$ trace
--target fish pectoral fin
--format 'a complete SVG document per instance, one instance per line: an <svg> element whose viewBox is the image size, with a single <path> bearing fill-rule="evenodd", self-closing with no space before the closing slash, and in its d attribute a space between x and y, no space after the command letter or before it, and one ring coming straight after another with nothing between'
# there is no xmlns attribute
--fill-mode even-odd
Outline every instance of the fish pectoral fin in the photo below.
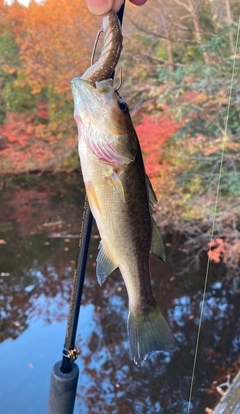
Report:
<svg viewBox="0 0 240 414"><path fill-rule="evenodd" d="M151 242L150 252L154 254L163 261L165 261L166 258L164 244L161 235L157 226L156 222L152 219L151 226L152 229Z"/></svg>
<svg viewBox="0 0 240 414"><path fill-rule="evenodd" d="M136 315L130 311L128 318L128 333L130 349L132 358L135 364L139 367L143 365L149 355L156 351L174 351L177 347L177 343L171 331L169 326L162 313L157 303L151 308L153 309L146 310Z"/></svg>
<svg viewBox="0 0 240 414"><path fill-rule="evenodd" d="M97 257L97 264L96 269L97 279L100 286L102 285L107 278L117 267L117 266L113 261L108 252L104 247L102 241L101 241L99 245L100 250Z"/></svg>
<svg viewBox="0 0 240 414"><path fill-rule="evenodd" d="M108 164L114 164L120 166L124 164L128 164L134 160L134 155L119 144L119 139L115 135L114 139L112 136L108 139L102 140L97 137L87 137L86 141L91 150L94 154L99 160Z"/></svg>
<svg viewBox="0 0 240 414"><path fill-rule="evenodd" d="M114 186L116 190L120 196L120 197L124 204L125 202L125 196L123 186L121 181L118 175L114 170L112 174L109 178L112 183Z"/></svg>
<svg viewBox="0 0 240 414"><path fill-rule="evenodd" d="M146 182L148 193L149 206L150 208L151 213L152 213L154 206L157 203L157 199L151 183L149 178L146 174Z"/></svg>

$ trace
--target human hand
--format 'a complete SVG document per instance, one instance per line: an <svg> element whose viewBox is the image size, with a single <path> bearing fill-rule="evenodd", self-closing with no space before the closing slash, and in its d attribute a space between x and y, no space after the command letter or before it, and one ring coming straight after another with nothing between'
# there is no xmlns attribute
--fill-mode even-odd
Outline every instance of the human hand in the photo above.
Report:
<svg viewBox="0 0 240 414"><path fill-rule="evenodd" d="M97 15L103 15L107 13L108 11L113 10L116 12L118 11L124 2L123 0L86 0L88 8L91 12ZM146 3L147 0L129 0L134 4L140 6Z"/></svg>

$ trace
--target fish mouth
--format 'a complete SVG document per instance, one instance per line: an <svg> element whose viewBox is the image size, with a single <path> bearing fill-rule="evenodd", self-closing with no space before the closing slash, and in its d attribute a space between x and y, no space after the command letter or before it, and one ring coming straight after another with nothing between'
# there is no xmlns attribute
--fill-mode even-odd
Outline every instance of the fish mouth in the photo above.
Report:
<svg viewBox="0 0 240 414"><path fill-rule="evenodd" d="M109 79L100 81L96 81L94 86L89 82L85 80L81 77L75 77L71 82L71 86L73 93L90 94L96 99L96 97L105 96L109 102L113 96L115 92L115 88L113 86L113 79Z"/></svg>
<svg viewBox="0 0 240 414"><path fill-rule="evenodd" d="M102 119L105 115L105 118L108 117L108 112L112 110L115 90L112 79L105 80L97 82L94 86L89 82L79 77L73 79L71 83L72 93L74 101L75 113L82 117L85 114L89 116L93 119Z"/></svg>
<svg viewBox="0 0 240 414"><path fill-rule="evenodd" d="M74 95L74 99L76 94L83 94L87 93L84 91L91 91L92 94L95 89L96 91L96 88L88 82L79 77L75 77L71 82L71 87Z"/></svg>
<svg viewBox="0 0 240 414"><path fill-rule="evenodd" d="M74 103L75 108L75 112L80 113L84 113L86 110L89 114L90 113L92 112L91 108L99 101L99 97L98 97L96 92L97 92L96 88L93 86L88 82L84 80L79 77L72 79L71 86Z"/></svg>

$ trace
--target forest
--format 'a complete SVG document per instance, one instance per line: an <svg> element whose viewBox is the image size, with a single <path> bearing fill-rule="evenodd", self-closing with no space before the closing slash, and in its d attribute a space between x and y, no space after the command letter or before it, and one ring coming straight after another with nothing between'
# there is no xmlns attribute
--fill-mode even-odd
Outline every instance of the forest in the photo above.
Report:
<svg viewBox="0 0 240 414"><path fill-rule="evenodd" d="M240 231L240 179L239 175L240 157L240 83L239 0L152 0L140 9L127 3L123 26L124 46L120 62L123 74L121 94L129 104L133 120L142 148L146 169L160 202L157 208L156 215L159 227L181 232L194 249L200 249L210 238L213 215L216 216L213 247L209 254L211 259L218 262L223 260L236 276L239 267L240 247L239 237ZM84 0L46 0L40 3L30 1L28 8L16 1L6 3L0 0L0 175L66 171L70 173L80 169L77 151L77 130L73 116L73 103L69 84L73 78L82 74L90 64L91 52L96 35L101 26L101 18L94 16L88 11ZM121 72L117 69L117 79Z"/></svg>

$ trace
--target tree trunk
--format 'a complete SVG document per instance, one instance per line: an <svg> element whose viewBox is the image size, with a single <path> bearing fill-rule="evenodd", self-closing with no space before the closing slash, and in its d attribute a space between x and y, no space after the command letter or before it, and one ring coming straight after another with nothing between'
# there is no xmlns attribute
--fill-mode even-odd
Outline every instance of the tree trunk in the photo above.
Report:
<svg viewBox="0 0 240 414"><path fill-rule="evenodd" d="M231 8L229 0L225 0L226 8L226 12L227 22L230 27L232 24L232 15ZM230 28L229 33L230 49L232 54L234 54L233 36L232 29L231 30Z"/></svg>
<svg viewBox="0 0 240 414"><path fill-rule="evenodd" d="M168 39L167 42L167 47L168 61L170 69L170 70L173 74L174 70L174 61L173 54L172 43L171 39Z"/></svg>
<svg viewBox="0 0 240 414"><path fill-rule="evenodd" d="M174 70L174 65L173 48L171 24L171 22L169 10L169 6L166 5L162 0L158 0L159 5L160 3L161 11L161 18L162 24L166 38L167 46L167 51L168 59L169 69L173 74Z"/></svg>
<svg viewBox="0 0 240 414"><path fill-rule="evenodd" d="M192 0L188 0L189 6L189 10L191 14L193 21L195 29L197 42L201 45L203 44L203 40L201 30L199 18L196 7L194 7ZM209 62L209 58L207 53L205 52L203 52L204 59L207 64Z"/></svg>
<svg viewBox="0 0 240 414"><path fill-rule="evenodd" d="M196 38L199 45L201 45L203 44L203 40L201 30L199 18L197 10L197 8L194 3L194 0L187 0L187 3L185 3L181 0L174 0L174 2L183 7L189 12L192 18L196 34ZM207 53L205 52L203 52L203 56L206 63L209 62L209 58Z"/></svg>

